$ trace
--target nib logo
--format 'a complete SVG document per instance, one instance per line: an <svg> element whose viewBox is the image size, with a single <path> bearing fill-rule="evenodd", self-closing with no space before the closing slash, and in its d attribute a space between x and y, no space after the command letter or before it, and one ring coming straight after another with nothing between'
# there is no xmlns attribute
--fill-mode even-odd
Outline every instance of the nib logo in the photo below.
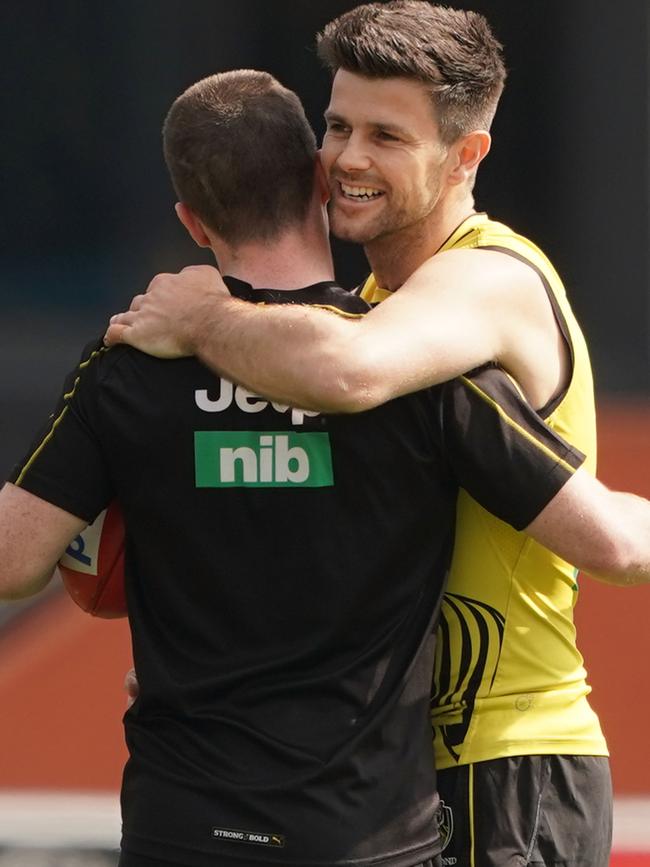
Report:
<svg viewBox="0 0 650 867"><path fill-rule="evenodd" d="M309 433L244 431L196 431L195 436L195 469L196 487L322 487L334 485L329 434L324 432Z"/></svg>

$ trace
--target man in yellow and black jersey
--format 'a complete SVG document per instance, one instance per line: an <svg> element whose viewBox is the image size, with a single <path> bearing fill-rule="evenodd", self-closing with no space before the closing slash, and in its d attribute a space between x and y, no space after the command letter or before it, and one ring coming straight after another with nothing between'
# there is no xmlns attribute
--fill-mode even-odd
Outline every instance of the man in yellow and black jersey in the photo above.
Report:
<svg viewBox="0 0 650 867"><path fill-rule="evenodd" d="M507 376L493 364L358 415L323 415L262 397L213 373L193 357L166 362L125 346L108 349L95 340L65 384L58 406L0 494L0 597L13 597L40 589L69 541L117 496L125 516L127 597L140 694L124 719L129 752L122 788L123 830L121 867L192 867L258 865L341 867L439 867L442 841L436 818L439 808L428 713L438 614L450 555L457 495L460 484L500 519L582 557L594 523L602 523L605 544L588 552L604 568L624 568L607 560L618 543L618 525L597 506L602 488L580 467L585 457L542 422ZM365 313L368 304L334 284L313 138L297 98L265 73L242 71L209 77L177 99L165 124L165 153L179 196L178 215L197 243L211 247L226 271L228 288L249 311L266 306L319 306L353 321ZM643 529L650 528L650 502L637 502Z"/></svg>
<svg viewBox="0 0 650 867"><path fill-rule="evenodd" d="M611 835L611 788L606 745L597 717L587 701L588 687L582 658L576 646L573 610L577 597L577 568L489 513L464 489L458 499L455 543L447 592L442 604L431 705L436 762L442 805L440 820L445 843L442 863L476 865L508 864L527 852L531 863L584 863L583 833L590 835L590 863L607 864ZM462 223L440 250L485 248L519 258L539 275L572 358L572 380L539 411L541 418L586 453L585 467L595 473L596 438L592 375L586 345L557 272L537 246L484 214L475 214ZM387 298L371 276L359 294L374 305Z"/></svg>
<svg viewBox="0 0 650 867"><path fill-rule="evenodd" d="M331 23L319 37L319 54L335 75L321 157L330 183L330 221L337 236L364 244L374 274L362 291L370 303L387 300L357 323L302 309L251 310L227 297L217 273L209 268L155 278L146 297L137 296L131 312L116 318L107 336L162 354L192 354L263 393L326 412L358 412L488 362L498 362L516 378L529 400L556 430L586 452L592 470L596 461L591 371L583 338L572 315L560 279L542 251L507 228L475 212L472 190L476 169L490 148L489 127L506 77L499 46L482 16L410 0L363 5ZM433 718L436 753L445 790L447 838L447 864L502 865L510 862L606 865L611 825L611 793L604 738L586 697L589 692L571 618L578 590L569 552L560 557L486 513L469 494L462 491L449 589L443 608L440 649L435 673ZM536 781L524 786L529 802L514 810L524 780ZM488 782L494 779L502 796L494 798Z"/></svg>

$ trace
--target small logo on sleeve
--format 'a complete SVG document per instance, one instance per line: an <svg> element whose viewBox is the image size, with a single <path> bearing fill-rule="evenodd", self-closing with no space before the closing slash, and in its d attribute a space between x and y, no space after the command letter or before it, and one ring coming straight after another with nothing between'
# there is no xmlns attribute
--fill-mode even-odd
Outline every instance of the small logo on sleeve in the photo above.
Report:
<svg viewBox="0 0 650 867"><path fill-rule="evenodd" d="M230 431L195 431L195 479L197 488L246 487L325 487L334 485L329 434L325 432L301 433L290 432Z"/></svg>
<svg viewBox="0 0 650 867"><path fill-rule="evenodd" d="M212 835L213 838L228 842L235 842L252 844L280 848L284 847L285 839L283 835L264 832L257 832L218 828L212 828Z"/></svg>

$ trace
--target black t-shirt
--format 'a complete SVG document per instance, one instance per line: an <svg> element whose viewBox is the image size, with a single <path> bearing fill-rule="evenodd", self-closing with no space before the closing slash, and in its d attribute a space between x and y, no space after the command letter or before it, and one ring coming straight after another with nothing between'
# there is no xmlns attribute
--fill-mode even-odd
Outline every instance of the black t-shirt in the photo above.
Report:
<svg viewBox="0 0 650 867"><path fill-rule="evenodd" d="M219 378L193 358L164 362L124 346L106 350L98 341L70 377L56 411L11 479L27 490L90 522L116 496L125 515L127 595L140 696L124 718L130 756L122 783L124 849L197 867L257 865L413 865L437 854L439 844L435 814L438 805L428 711L437 612L450 554L458 485L517 528L526 526L568 479L583 457L544 426L503 373L491 367L357 415L323 415L278 405ZM360 299L328 283L289 292L258 291L229 278L231 292L260 303L315 303L360 316L367 307Z"/></svg>

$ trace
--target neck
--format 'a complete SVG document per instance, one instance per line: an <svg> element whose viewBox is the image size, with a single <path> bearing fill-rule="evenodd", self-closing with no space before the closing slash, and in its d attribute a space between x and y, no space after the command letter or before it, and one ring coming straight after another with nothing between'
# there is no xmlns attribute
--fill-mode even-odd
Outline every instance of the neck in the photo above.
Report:
<svg viewBox="0 0 650 867"><path fill-rule="evenodd" d="M470 194L455 202L440 202L432 212L420 221L390 234L379 237L366 244L364 248L370 265L379 286L392 291L398 289L420 265L437 253L457 227L469 216L475 212L473 198Z"/></svg>
<svg viewBox="0 0 650 867"><path fill-rule="evenodd" d="M222 273L249 283L254 288L265 288L281 290L291 290L334 279L333 263L326 228L321 224L306 224L297 229L289 229L273 240L261 242L253 242L233 247L213 242L212 248Z"/></svg>

